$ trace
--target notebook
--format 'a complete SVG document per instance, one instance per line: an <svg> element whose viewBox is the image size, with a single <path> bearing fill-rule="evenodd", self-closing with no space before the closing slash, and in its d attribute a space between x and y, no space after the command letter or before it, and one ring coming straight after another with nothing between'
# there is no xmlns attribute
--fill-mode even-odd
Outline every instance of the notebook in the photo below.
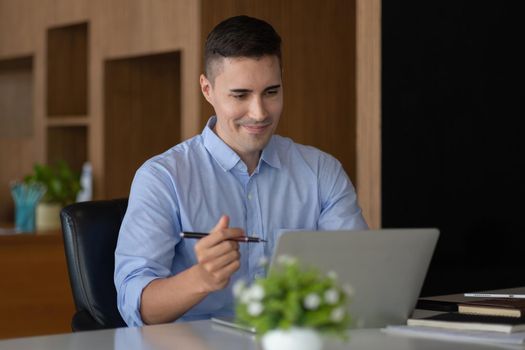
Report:
<svg viewBox="0 0 525 350"><path fill-rule="evenodd" d="M512 317L479 315L455 313L444 313L429 317L418 319L410 319L406 322L408 326L420 326L451 329L462 330L489 331L507 333L521 332L525 331L525 320L520 318Z"/></svg>
<svg viewBox="0 0 525 350"><path fill-rule="evenodd" d="M304 264L316 267L325 272L332 271L336 272L341 283L348 283L355 292L350 305L349 310L354 320L355 328L377 328L392 324L405 324L414 309L439 235L438 229L384 229L380 230L346 231L298 231L284 232L279 239L270 264L275 264L278 255L288 255L296 257Z"/></svg>
<svg viewBox="0 0 525 350"><path fill-rule="evenodd" d="M468 314L472 314L494 316L521 317L525 317L525 299L521 298L488 298L490 299L472 300L458 304L458 309L459 313Z"/></svg>

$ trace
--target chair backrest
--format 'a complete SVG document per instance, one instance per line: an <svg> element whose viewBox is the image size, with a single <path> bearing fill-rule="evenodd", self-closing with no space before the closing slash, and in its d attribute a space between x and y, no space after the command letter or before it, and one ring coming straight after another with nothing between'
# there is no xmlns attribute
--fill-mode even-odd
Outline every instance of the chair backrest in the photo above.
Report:
<svg viewBox="0 0 525 350"><path fill-rule="evenodd" d="M117 308L117 295L113 280L114 268L114 255L121 223L127 208L127 199L82 202L76 203L66 206L61 212L62 229L64 238L64 244L72 292L77 311L73 317L72 324L73 331L113 328L126 326Z"/></svg>

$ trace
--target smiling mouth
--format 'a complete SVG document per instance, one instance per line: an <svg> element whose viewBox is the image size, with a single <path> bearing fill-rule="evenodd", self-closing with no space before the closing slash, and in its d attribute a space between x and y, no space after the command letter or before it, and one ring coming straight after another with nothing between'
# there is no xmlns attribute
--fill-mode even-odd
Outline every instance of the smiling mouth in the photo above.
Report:
<svg viewBox="0 0 525 350"><path fill-rule="evenodd" d="M263 124L259 125L242 125L243 128L247 130L250 134L261 134L265 132L271 124Z"/></svg>

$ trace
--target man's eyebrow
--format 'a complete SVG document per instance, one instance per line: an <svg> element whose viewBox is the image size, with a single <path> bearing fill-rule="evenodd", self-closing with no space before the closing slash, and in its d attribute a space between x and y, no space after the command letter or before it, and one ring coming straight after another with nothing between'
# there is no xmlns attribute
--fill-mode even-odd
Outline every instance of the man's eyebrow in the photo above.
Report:
<svg viewBox="0 0 525 350"><path fill-rule="evenodd" d="M247 89L230 89L230 92L237 93L245 93L250 92L253 90Z"/></svg>
<svg viewBox="0 0 525 350"><path fill-rule="evenodd" d="M268 87L263 90L265 91L272 90L280 88L282 86L279 84L275 85L273 85Z"/></svg>
<svg viewBox="0 0 525 350"><path fill-rule="evenodd" d="M230 89L230 92L235 93L248 93L254 91L250 89L245 89L239 88L237 89ZM279 84L275 85L269 86L264 89L264 91L272 90L280 88L281 86L282 85Z"/></svg>

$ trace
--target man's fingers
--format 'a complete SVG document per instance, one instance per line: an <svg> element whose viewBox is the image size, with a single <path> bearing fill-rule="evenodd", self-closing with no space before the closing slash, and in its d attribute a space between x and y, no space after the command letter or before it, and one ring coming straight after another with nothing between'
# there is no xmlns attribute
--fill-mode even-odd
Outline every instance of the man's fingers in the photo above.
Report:
<svg viewBox="0 0 525 350"><path fill-rule="evenodd" d="M217 231L223 229L225 229L229 227L229 218L227 215L223 215L219 220L215 226L210 232Z"/></svg>
<svg viewBox="0 0 525 350"><path fill-rule="evenodd" d="M199 240L196 246L211 247L218 244L223 241L238 238L244 236L244 231L239 228L222 228L222 229L211 231L209 235Z"/></svg>
<svg viewBox="0 0 525 350"><path fill-rule="evenodd" d="M232 251L239 251L239 243L234 241L223 241L218 244L203 250L197 252L197 258L200 263L205 263L211 260L213 260L219 257Z"/></svg>
<svg viewBox="0 0 525 350"><path fill-rule="evenodd" d="M239 260L235 260L225 266L214 274L217 279L221 281L228 280L240 267L240 262Z"/></svg>
<svg viewBox="0 0 525 350"><path fill-rule="evenodd" d="M211 288L215 290L221 289L225 287L229 281L232 275L240 268L240 264L239 260L234 260L225 266L221 269L212 274L211 274L213 282L212 283L213 287Z"/></svg>
<svg viewBox="0 0 525 350"><path fill-rule="evenodd" d="M228 282L232 274L240 268L240 262L239 243L234 239L244 236L244 231L239 228L229 228L229 216L222 216L214 227L207 236L199 240L194 247L198 263L203 274L203 278L209 286L211 290L217 290L223 288Z"/></svg>
<svg viewBox="0 0 525 350"><path fill-rule="evenodd" d="M232 262L236 260L239 260L240 256L240 254L237 250L233 250L214 259L209 261L205 262L202 263L203 267L209 272L211 273L215 273L231 263Z"/></svg>

